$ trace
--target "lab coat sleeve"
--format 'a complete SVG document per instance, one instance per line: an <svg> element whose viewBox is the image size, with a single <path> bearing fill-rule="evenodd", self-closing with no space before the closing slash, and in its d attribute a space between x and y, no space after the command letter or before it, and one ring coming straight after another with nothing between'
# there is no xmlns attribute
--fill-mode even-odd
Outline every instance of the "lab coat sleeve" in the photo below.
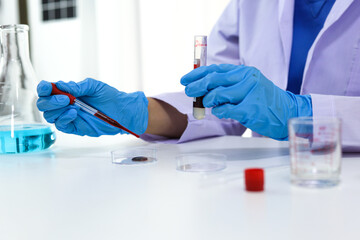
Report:
<svg viewBox="0 0 360 240"><path fill-rule="evenodd" d="M213 28L209 36L208 41L208 48L207 65L216 64L231 64L238 65L240 64L239 47L239 35L238 37L239 29L239 21L238 23L239 15L239 6L238 0L232 0L226 8L217 22Z"/></svg>
<svg viewBox="0 0 360 240"><path fill-rule="evenodd" d="M186 96L184 92L180 92L176 93L168 93L157 96L153 98L163 101L173 106L180 112L187 115L188 123L186 128L182 136L178 139L168 139L164 137L148 134L142 134L141 139L152 142L173 143L181 143L204 138L211 137L227 135L242 135L246 128L244 127L238 122L234 120L226 119L219 119L215 116L211 114L211 109L206 109L206 115L205 119L197 120L192 116L192 112L193 98Z"/></svg>
<svg viewBox="0 0 360 240"><path fill-rule="evenodd" d="M322 116L337 117L341 119L342 137L342 148L344 152L360 152L360 97L340 96L331 95L327 95L311 94L313 107L313 117Z"/></svg>
<svg viewBox="0 0 360 240"><path fill-rule="evenodd" d="M235 120L227 119L219 119L215 116L211 114L211 109L206 109L206 118L201 120L194 119L192 112L192 98L186 96L184 92L179 93L169 93L153 97L159 100L163 101L173 106L180 112L187 115L188 124L182 136L178 139L167 139L163 137L147 134L140 135L142 139L148 141L168 143L180 143L203 138L227 135L242 135L246 129L245 127ZM226 8L215 25L208 39L208 48L207 65L214 64L220 64L225 63L239 65L240 63L238 36L238 30L239 22L238 10L239 0L232 0Z"/></svg>

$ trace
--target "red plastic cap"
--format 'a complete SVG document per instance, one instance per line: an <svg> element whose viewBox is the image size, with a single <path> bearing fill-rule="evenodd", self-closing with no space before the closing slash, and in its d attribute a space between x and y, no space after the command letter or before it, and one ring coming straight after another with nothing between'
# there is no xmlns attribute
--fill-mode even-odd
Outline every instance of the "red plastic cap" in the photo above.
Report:
<svg viewBox="0 0 360 240"><path fill-rule="evenodd" d="M244 173L245 179L245 186L247 191L263 191L264 189L264 170L260 168L252 168L248 169L245 169Z"/></svg>

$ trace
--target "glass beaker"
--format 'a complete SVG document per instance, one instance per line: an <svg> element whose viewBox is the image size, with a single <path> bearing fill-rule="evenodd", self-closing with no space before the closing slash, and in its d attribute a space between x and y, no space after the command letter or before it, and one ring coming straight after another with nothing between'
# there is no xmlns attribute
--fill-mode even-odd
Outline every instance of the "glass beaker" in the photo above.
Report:
<svg viewBox="0 0 360 240"><path fill-rule="evenodd" d="M289 119L289 136L291 163L291 181L296 185L308 187L313 187L317 188L334 186L338 184L340 180L339 178L341 170L341 160L342 156L341 147L341 123L338 118L324 117L319 117L315 118L311 117L300 117L300 118Z"/></svg>
<svg viewBox="0 0 360 240"><path fill-rule="evenodd" d="M26 25L0 25L0 32L1 55L0 66L0 154L18 153L22 153L42 150L50 147L55 141L55 133L52 127L44 123L40 114L36 106L36 101L37 97L35 92L37 81L29 56L28 32L30 28Z"/></svg>

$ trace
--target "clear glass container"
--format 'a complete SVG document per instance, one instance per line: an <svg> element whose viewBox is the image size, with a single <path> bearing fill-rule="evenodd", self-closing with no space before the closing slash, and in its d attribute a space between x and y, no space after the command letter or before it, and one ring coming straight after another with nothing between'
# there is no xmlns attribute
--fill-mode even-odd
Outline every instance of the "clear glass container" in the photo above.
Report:
<svg viewBox="0 0 360 240"><path fill-rule="evenodd" d="M226 164L227 156L223 154L207 153L185 153L187 154L182 154L178 155L175 157L177 162L177 170L187 172L211 172L220 171L226 168Z"/></svg>
<svg viewBox="0 0 360 240"><path fill-rule="evenodd" d="M289 120L289 135L291 166L291 180L293 184L306 187L319 188L329 187L338 185L340 181L342 155L341 148L341 122L339 118L325 117L301 117L299 118L294 118Z"/></svg>
<svg viewBox="0 0 360 240"><path fill-rule="evenodd" d="M142 147L137 147L133 148L129 148L119 149L111 152L112 162L116 164L125 165L141 165L150 163L154 163L157 161L156 156L156 149L152 148Z"/></svg>
<svg viewBox="0 0 360 240"><path fill-rule="evenodd" d="M55 133L53 128L49 125L45 124L39 111L36 106L37 97L36 92L37 79L29 57L29 46L28 35L29 27L26 25L0 25L0 32L1 55L0 66L0 154L23 153L37 151L49 148L55 141Z"/></svg>
<svg viewBox="0 0 360 240"><path fill-rule="evenodd" d="M194 38L194 69L195 69L202 66L206 66L207 56L207 36L197 35ZM205 108L203 104L203 96L201 97L194 97L193 100L193 115L195 119L200 120L204 118L205 118Z"/></svg>

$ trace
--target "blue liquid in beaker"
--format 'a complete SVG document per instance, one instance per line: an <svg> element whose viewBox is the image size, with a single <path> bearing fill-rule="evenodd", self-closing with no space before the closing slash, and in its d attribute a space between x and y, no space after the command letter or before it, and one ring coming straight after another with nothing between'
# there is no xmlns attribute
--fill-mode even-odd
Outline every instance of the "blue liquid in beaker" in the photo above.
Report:
<svg viewBox="0 0 360 240"><path fill-rule="evenodd" d="M19 125L16 125L12 127L9 125L0 125L0 154L5 154L24 153L38 151L46 149L50 147L54 143L56 138L55 133L50 126L41 124L23 124Z"/></svg>

